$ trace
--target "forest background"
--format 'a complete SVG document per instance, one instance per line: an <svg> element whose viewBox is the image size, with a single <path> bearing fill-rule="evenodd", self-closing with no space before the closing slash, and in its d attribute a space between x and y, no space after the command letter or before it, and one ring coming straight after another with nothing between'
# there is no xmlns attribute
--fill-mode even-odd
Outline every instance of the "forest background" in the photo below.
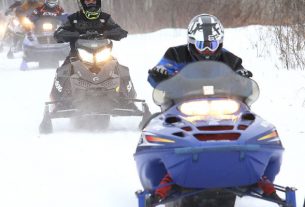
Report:
<svg viewBox="0 0 305 207"><path fill-rule="evenodd" d="M143 33L156 31L165 28L186 28L190 20L195 16L202 13L208 13L217 16L223 24L225 28L239 27L251 25L265 25L270 27L271 37L275 32L276 40L275 44L278 48L283 64L283 67L287 69L298 68L305 69L305 56L304 52L305 46L305 0L102 0L103 11L111 14L114 20L131 34L136 33ZM66 12L70 13L75 12L78 8L76 0L60 0L60 4L65 8ZM15 0L0 0L0 10L4 11ZM267 47L270 43L266 41L266 37L260 37L264 41Z"/></svg>

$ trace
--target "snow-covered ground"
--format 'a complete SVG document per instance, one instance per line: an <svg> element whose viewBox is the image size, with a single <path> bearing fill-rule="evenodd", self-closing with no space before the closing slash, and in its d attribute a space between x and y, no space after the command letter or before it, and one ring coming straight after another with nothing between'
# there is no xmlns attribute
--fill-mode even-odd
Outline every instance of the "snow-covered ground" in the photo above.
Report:
<svg viewBox="0 0 305 207"><path fill-rule="evenodd" d="M42 118L44 101L48 100L49 93L55 73L55 69L35 70L35 64L32 71L23 72L18 70L22 55L13 60L8 60L5 53L0 53L0 90L1 94L0 111L0 207L88 207L112 206L117 207L134 207L138 205L134 192L141 188L137 173L133 156L140 134L137 130L139 118L113 118L109 131L101 132L75 131L67 120L59 120L54 123L55 133L48 135L39 135L38 126ZM305 71L296 70L290 71L278 69L279 63L273 43L266 44L259 40L263 36L270 38L270 33L266 34L267 27L253 26L242 28L225 30L225 48L243 58L244 66L254 73L254 78L260 86L261 92L260 99L251 107L255 112L276 126L286 149L280 174L276 177L276 183L286 186L293 186L298 188L297 195L298 206L302 205L305 193L305 165L302 160L305 156L304 144L305 134ZM146 99L152 111L158 111L151 98L152 89L147 82L147 70L155 65L160 59L168 47L186 43L186 31L181 29L166 29L154 33L134 35L114 44L114 53L120 62L130 68L131 75L139 98ZM252 206L247 199L242 199L237 206ZM250 201L253 206L274 206Z"/></svg>

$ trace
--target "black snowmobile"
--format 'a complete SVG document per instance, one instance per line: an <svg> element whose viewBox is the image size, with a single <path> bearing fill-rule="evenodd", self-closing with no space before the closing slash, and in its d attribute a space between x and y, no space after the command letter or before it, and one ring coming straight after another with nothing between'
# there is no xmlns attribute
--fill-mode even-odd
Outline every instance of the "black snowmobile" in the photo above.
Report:
<svg viewBox="0 0 305 207"><path fill-rule="evenodd" d="M78 54L74 57L70 58L70 62L58 68L51 94L51 102L45 102L44 116L39 128L40 133L51 133L53 128L51 119L62 118L70 118L76 128L95 129L104 129L108 127L111 116L142 116L142 123L150 114L148 107L144 100L135 99L136 93L131 81L128 68L118 63L117 59L111 55L112 46L113 44L111 40L105 38L99 34L86 34L80 36L76 43L76 46ZM135 104L137 102L142 103L142 110L139 110Z"/></svg>

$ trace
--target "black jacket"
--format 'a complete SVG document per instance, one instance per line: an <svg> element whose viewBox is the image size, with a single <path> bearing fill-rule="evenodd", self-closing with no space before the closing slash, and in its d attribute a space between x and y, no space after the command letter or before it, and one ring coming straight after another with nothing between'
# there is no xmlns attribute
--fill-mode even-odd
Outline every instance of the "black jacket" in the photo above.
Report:
<svg viewBox="0 0 305 207"><path fill-rule="evenodd" d="M173 75L178 72L185 66L190 63L198 61L191 56L191 55L186 44L174 47L170 47L157 65L158 66L163 66L167 71L170 76ZM242 65L242 59L238 57L232 53L222 48L219 55L217 60L226 64L235 71L236 71L240 69L244 69ZM154 88L160 81L159 77L157 77L157 74L151 72L151 69L149 72L148 81Z"/></svg>
<svg viewBox="0 0 305 207"><path fill-rule="evenodd" d="M104 34L106 38L114 40L119 40L127 36L128 32L122 29L119 25L114 22L109 14L105 13L101 13L98 19L93 20L89 20L85 17L81 11L72 14L68 17L68 21L61 26L56 30L54 34L54 38L59 42L70 42L71 52L75 52L75 43L79 34L86 34L87 31L96 31L100 34Z"/></svg>

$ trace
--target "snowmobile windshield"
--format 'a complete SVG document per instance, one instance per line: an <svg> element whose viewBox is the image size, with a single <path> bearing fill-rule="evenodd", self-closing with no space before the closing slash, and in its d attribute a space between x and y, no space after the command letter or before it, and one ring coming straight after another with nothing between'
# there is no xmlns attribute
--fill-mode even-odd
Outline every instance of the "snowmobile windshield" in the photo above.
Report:
<svg viewBox="0 0 305 207"><path fill-rule="evenodd" d="M234 72L230 67L223 63L212 61L202 61L200 62L192 63L183 68L178 74L158 84L153 93L153 99L156 104L160 106L165 105L171 102L178 103L196 98L219 97L231 98L240 100L250 106L254 102L256 101L259 95L259 88L257 83L253 80L242 76Z"/></svg>

